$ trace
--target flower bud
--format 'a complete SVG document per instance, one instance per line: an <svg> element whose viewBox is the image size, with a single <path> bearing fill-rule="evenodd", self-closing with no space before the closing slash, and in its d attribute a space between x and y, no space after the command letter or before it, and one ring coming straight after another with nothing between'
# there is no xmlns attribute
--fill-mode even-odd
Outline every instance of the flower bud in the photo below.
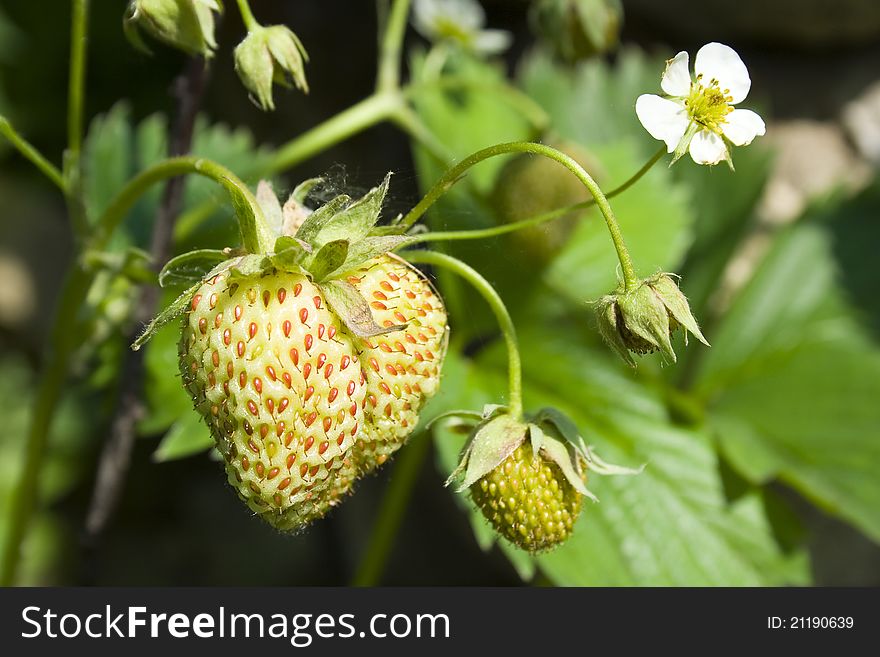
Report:
<svg viewBox="0 0 880 657"><path fill-rule="evenodd" d="M149 49L141 38L141 31L160 41L189 54L210 57L216 47L214 13L222 13L223 8L221 0L131 0L123 22L124 30L131 43L140 49L149 53Z"/></svg>
<svg viewBox="0 0 880 657"><path fill-rule="evenodd" d="M236 48L234 54L236 70L243 84L251 93L252 99L264 110L274 110L272 87L275 82L288 88L294 86L308 94L308 87L304 70L304 63L308 61L308 56L299 38L283 24L252 29L244 40Z"/></svg>
<svg viewBox="0 0 880 657"><path fill-rule="evenodd" d="M573 63L608 51L617 46L623 15L623 8L620 0L535 0L532 11L532 18L535 29L561 59Z"/></svg>
<svg viewBox="0 0 880 657"><path fill-rule="evenodd" d="M685 341L688 331L703 343L709 346L690 310L687 300L670 274L661 273L644 280L634 289L626 291L622 285L615 292L600 299L596 308L600 333L609 345L631 366L636 366L630 352L642 354L660 351L666 360L676 362L676 357L670 339L672 333L680 327L685 331Z"/></svg>

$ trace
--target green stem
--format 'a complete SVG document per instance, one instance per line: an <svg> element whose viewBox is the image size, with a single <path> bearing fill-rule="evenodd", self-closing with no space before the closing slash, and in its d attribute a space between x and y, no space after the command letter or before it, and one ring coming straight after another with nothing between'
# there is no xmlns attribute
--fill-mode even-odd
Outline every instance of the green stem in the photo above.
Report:
<svg viewBox="0 0 880 657"><path fill-rule="evenodd" d="M5 117L0 116L0 135L6 138L15 149L24 157L40 170L40 172L44 175L59 188L62 192L66 192L66 185L63 174L55 165L50 162L32 145L28 142L16 131Z"/></svg>
<svg viewBox="0 0 880 657"><path fill-rule="evenodd" d="M71 327L80 307L85 301L92 279L92 275L78 264L69 274L62 291L45 360L45 369L40 380L25 444L24 462L18 474L18 479L12 492L0 567L0 586L10 586L15 584L22 550L22 543L39 496L41 467L46 458L48 437L51 423L66 381L69 362L75 347L75 333Z"/></svg>
<svg viewBox="0 0 880 657"><path fill-rule="evenodd" d="M88 233L88 223L83 202L81 184L81 154L83 137L86 60L88 32L88 18L89 4L88 0L73 0L71 23L71 33L67 116L68 120L68 146L64 161L65 187L69 212L75 234L82 238Z"/></svg>
<svg viewBox="0 0 880 657"><path fill-rule="evenodd" d="M82 260L77 259L68 277L60 298L46 360L46 369L41 378L25 446L25 461L12 497L12 505L0 565L0 586L14 584L20 559L21 545L39 493L39 477L52 420L65 384L71 356L76 348L75 332L72 328L80 308L84 304L94 277L93 272L85 267ZM197 157L188 156L167 159L149 168L128 182L110 203L96 224L95 229L83 253L89 253L103 250L114 231L134 204L150 186L164 179L186 174L202 175L219 183L239 201L248 205L252 213L238 212L244 247L254 253L265 253L272 249L273 241L255 197L231 171L212 161Z"/></svg>
<svg viewBox="0 0 880 657"><path fill-rule="evenodd" d="M402 106L390 116L394 124L422 146L434 160L444 167L449 166L450 162L454 161L454 156L440 140L411 108L407 106Z"/></svg>
<svg viewBox="0 0 880 657"><path fill-rule="evenodd" d="M495 289L481 274L465 263L451 256L434 251L413 250L404 252L406 260L415 263L422 263L446 268L469 282L486 301L494 314L505 339L508 355L509 401L510 414L516 418L521 418L523 414L521 361L514 324L506 307Z"/></svg>
<svg viewBox="0 0 880 657"><path fill-rule="evenodd" d="M596 203L594 198L583 202L563 207L522 220L489 228L483 229L437 232L431 232L413 236L414 240L408 244L438 241L450 241L489 238L531 227L536 226L591 207ZM662 146L645 164L642 168L626 181L606 194L606 198L610 199L624 192L642 177L668 151Z"/></svg>
<svg viewBox="0 0 880 657"><path fill-rule="evenodd" d="M496 156L509 153L531 153L547 157L560 163L575 175L591 194L603 215L622 268L626 290L634 289L638 284L638 278L618 224L607 198L592 177L571 157L549 146L528 142L511 142L496 145L477 151L446 171L425 196L401 221L401 226L410 227L470 168L483 160Z"/></svg>
<svg viewBox="0 0 880 657"><path fill-rule="evenodd" d="M506 101L512 108L516 110L538 131L544 131L550 125L550 117L542 106L518 88L506 83L495 83L451 75L446 75L435 79L411 84L404 87L403 94L410 99L427 90L441 89L458 90L468 90L483 93L491 93Z"/></svg>
<svg viewBox="0 0 880 657"><path fill-rule="evenodd" d="M194 156L184 156L164 160L145 170L128 182L111 202L97 223L90 246L91 250L102 250L110 236L134 204L149 187L162 180L186 174L197 174L213 180L224 186L230 194L241 195L241 199L249 206L253 216L245 212L237 213L242 236L242 243L245 249L252 253L269 253L274 245L274 240L255 198L246 185L228 169L212 161Z"/></svg>
<svg viewBox="0 0 880 657"><path fill-rule="evenodd" d="M353 579L351 585L359 587L375 586L379 583L392 548L394 539L400 528L410 497L410 492L416 481L431 444L429 435L419 434L412 439L396 460L390 482L382 500L377 519L374 523L370 540Z"/></svg>
<svg viewBox="0 0 880 657"><path fill-rule="evenodd" d="M383 93L372 95L290 141L278 149L268 162L256 169L247 172L246 179L253 180L273 175L288 169L364 130L389 118L400 105L402 101L397 94ZM182 240L192 233L201 223L217 209L218 203L214 200L207 200L180 216L175 226L175 240Z"/></svg>
<svg viewBox="0 0 880 657"><path fill-rule="evenodd" d="M376 92L390 92L398 90L400 85L400 64L402 49L410 6L410 0L394 0L388 16L380 47L377 75Z"/></svg>
<svg viewBox="0 0 880 657"><path fill-rule="evenodd" d="M261 168L253 172L253 177L270 175L283 171L371 126L389 118L394 111L401 105L401 99L397 93L377 93L370 96L290 141L278 149L270 160Z"/></svg>
<svg viewBox="0 0 880 657"><path fill-rule="evenodd" d="M260 23L255 18L247 0L237 0L237 4L245 27L249 32L260 27Z"/></svg>

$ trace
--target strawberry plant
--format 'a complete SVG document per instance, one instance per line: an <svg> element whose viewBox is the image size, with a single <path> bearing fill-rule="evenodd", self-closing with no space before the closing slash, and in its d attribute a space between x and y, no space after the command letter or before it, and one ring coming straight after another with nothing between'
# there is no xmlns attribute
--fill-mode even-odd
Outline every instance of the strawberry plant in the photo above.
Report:
<svg viewBox="0 0 880 657"><path fill-rule="evenodd" d="M805 532L819 510L848 524L868 546L880 538L878 355L874 306L864 306L866 273L849 254L878 202L877 183L819 200L755 247L771 164L745 58L717 41L664 60L620 43L621 2L536 0L520 13L535 37L496 29L477 0L391 0L379 3L375 88L340 113L325 112L335 51L321 40L342 19L318 8L315 19L243 0L131 0L120 5L109 30L104 6L72 0L64 156L47 156L24 136L28 122L9 91L0 98L5 165L18 173L28 162L62 193L72 254L49 293L19 295L46 334L28 365L26 348L3 358L4 409L11 429L0 442L6 476L0 486L3 583L108 581L129 536L147 565L150 541L171 540L204 559L207 581L274 577L290 554L304 564L291 583L435 582L432 568L391 574L395 544L456 575L494 563L509 581L578 585L774 585L810 583L823 561ZM87 78L113 63L87 51L103 29L151 76L165 75L161 58L177 55L184 61L170 114L142 99L95 108ZM378 146L348 157L349 139L388 123ZM262 555L230 575L225 546ZM239 105L234 129L212 118L230 97ZM153 526L125 525L146 508L158 514ZM333 161L359 173L353 185L328 166ZM262 144L246 127L284 139L280 145ZM148 578L132 565L123 582ZM384 141L408 145L411 161Z"/></svg>

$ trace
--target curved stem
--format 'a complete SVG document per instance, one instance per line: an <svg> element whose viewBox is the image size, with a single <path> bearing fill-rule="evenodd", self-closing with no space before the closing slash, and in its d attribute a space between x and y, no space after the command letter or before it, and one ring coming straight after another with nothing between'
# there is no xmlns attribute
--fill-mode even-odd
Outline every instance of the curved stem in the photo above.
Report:
<svg viewBox="0 0 880 657"><path fill-rule="evenodd" d="M233 197L233 204L237 205L236 201L244 202L251 209L252 216L246 212L237 212L244 248L251 253L267 253L274 247L274 241L256 199L244 183L228 169L210 160L193 156L186 156L166 159L147 169L128 182L111 202L97 223L90 247L98 251L105 245L110 236L134 204L150 186L162 180L185 174L198 174L213 180L224 186Z"/></svg>
<svg viewBox="0 0 880 657"><path fill-rule="evenodd" d="M380 46L380 50L377 74L376 92L385 92L397 90L400 85L400 63L402 48L410 6L410 0L394 0L388 16Z"/></svg>
<svg viewBox="0 0 880 657"><path fill-rule="evenodd" d="M66 184L62 172L53 164L49 161L32 145L28 142L16 131L5 117L0 116L0 135L6 138L15 149L24 157L40 170L40 172L44 175L63 192L66 192Z"/></svg>
<svg viewBox="0 0 880 657"><path fill-rule="evenodd" d="M376 586L381 579L394 541L404 517L410 497L409 493L416 482L424 460L428 453L431 442L428 435L419 434L412 439L396 460L390 482L385 493L366 549L351 583L352 586L363 587Z"/></svg>
<svg viewBox="0 0 880 657"><path fill-rule="evenodd" d="M496 145L477 151L446 171L425 196L401 221L401 226L410 227L471 167L488 158L508 153L531 153L547 157L560 163L572 172L590 192L603 215L621 265L625 286L628 291L638 285L638 278L618 224L607 198L592 177L571 157L547 145L528 142L511 142Z"/></svg>
<svg viewBox="0 0 880 657"><path fill-rule="evenodd" d="M405 252L405 259L411 262L428 264L446 268L468 281L486 301L494 314L505 339L508 355L509 401L510 414L516 418L521 418L523 413L521 360L514 324L506 307L495 289L481 274L465 263L451 256L433 251L414 250Z"/></svg>
<svg viewBox="0 0 880 657"><path fill-rule="evenodd" d="M590 208L596 203L595 198L583 202L563 207L515 222L484 229L431 232L413 236L413 240L408 244L436 241L448 241L478 239L493 237L538 225L554 220L578 211ZM637 172L626 181L604 195L609 199L618 195L625 191L639 180L668 151L662 146Z"/></svg>
<svg viewBox="0 0 880 657"><path fill-rule="evenodd" d="M261 26L255 18L247 0L237 0L237 4L245 27L249 32Z"/></svg>

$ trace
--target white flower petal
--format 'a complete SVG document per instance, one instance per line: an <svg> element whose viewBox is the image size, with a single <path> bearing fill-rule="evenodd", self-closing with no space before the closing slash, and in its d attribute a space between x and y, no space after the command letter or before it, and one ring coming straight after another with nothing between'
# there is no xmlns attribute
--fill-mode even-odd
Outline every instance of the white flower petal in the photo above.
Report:
<svg viewBox="0 0 880 657"><path fill-rule="evenodd" d="M727 148L721 137L708 130L701 130L695 134L690 143L689 150L691 156L694 161L699 164L716 164L725 159Z"/></svg>
<svg viewBox="0 0 880 657"><path fill-rule="evenodd" d="M765 134L765 126L764 122L759 115L750 110L744 109L736 109L726 116L726 121L721 127L724 136L737 146L742 146L750 144L756 136L760 136Z"/></svg>
<svg viewBox="0 0 880 657"><path fill-rule="evenodd" d="M715 42L704 45L698 52L695 59L695 74L703 76L702 82L705 87L713 79L718 81L721 90L732 97L731 103L736 104L745 99L750 88L751 83L748 71L738 54L731 47Z"/></svg>
<svg viewBox="0 0 880 657"><path fill-rule="evenodd" d="M671 96L686 96L690 90L691 81L689 69L689 57L687 52L681 51L673 58L667 61L667 65L661 80L661 87L664 92Z"/></svg>
<svg viewBox="0 0 880 657"><path fill-rule="evenodd" d="M510 47L513 40L513 36L510 32L503 30L496 30L482 30L476 34L474 44L474 51L488 55L501 53Z"/></svg>
<svg viewBox="0 0 880 657"><path fill-rule="evenodd" d="M651 94L643 94L636 100L636 112L640 121L645 128L654 138L665 142L669 153L673 152L687 129L689 122L687 112L683 104Z"/></svg>

